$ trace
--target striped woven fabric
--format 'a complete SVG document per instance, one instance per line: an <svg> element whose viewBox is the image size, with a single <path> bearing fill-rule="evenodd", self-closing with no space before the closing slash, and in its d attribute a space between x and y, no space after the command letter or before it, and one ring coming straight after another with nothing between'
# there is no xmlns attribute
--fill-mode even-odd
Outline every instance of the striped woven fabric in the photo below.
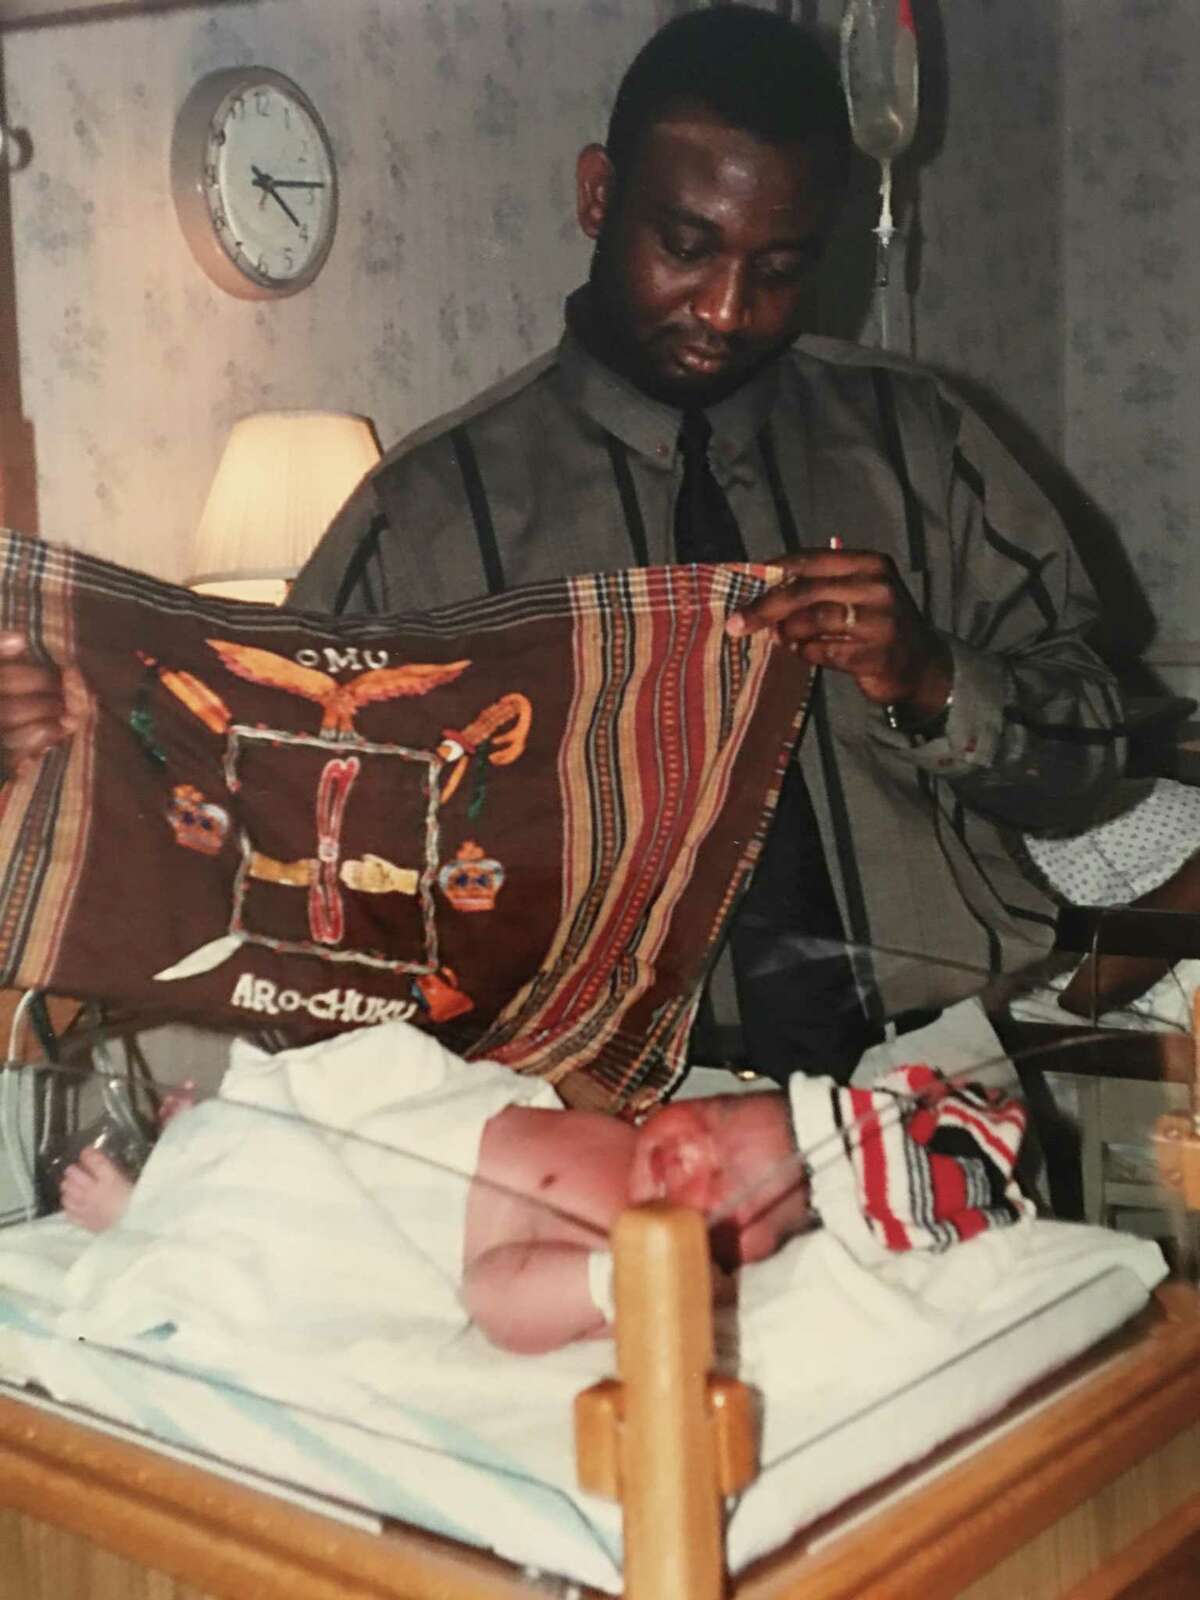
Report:
<svg viewBox="0 0 1200 1600"><path fill-rule="evenodd" d="M948 1080L925 1064L899 1066L867 1087L840 1088L827 1078L793 1079L789 1086L795 1135L809 1162L814 1204L825 1222L849 1242L863 1226L884 1251L929 1250L939 1253L986 1230L1008 1226L1036 1214L1035 1204L1024 1197L1013 1175L1028 1120L1024 1103L1001 1090Z"/></svg>
<svg viewBox="0 0 1200 1600"><path fill-rule="evenodd" d="M418 616L334 619L212 599L16 533L0 533L0 625L25 631L43 658L80 667L94 700L82 731L5 789L0 817L0 981L123 1002L145 1012L308 1037L400 1016L435 1030L454 1048L552 1079L571 1103L632 1110L653 1102L677 1081L700 986L718 935L755 860L807 699L808 674L764 637L730 640L724 621L774 579L770 568L745 566L642 569L548 583Z"/></svg>

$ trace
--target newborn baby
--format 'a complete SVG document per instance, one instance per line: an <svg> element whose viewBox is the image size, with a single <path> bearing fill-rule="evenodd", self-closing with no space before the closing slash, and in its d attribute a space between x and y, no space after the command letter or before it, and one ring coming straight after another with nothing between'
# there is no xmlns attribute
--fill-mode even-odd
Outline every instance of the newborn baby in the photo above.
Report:
<svg viewBox="0 0 1200 1600"><path fill-rule="evenodd" d="M788 1097L775 1092L686 1100L658 1109L636 1127L605 1114L562 1109L550 1086L486 1062L463 1062L417 1029L395 1022L271 1057L240 1044L219 1098L172 1117L136 1188L100 1151L87 1152L64 1183L64 1207L83 1226L124 1235L122 1259L142 1295L151 1281L169 1286L146 1315L177 1322L181 1299L203 1318L230 1278L228 1259L215 1253L223 1228L244 1271L238 1290L259 1319L283 1303L372 1311L393 1288L380 1279L380 1263L411 1259L410 1304L442 1314L457 1301L495 1344L531 1354L606 1332L613 1318L609 1230L623 1206L655 1199L696 1208L712 1221L715 1256L726 1270L766 1258L809 1223L809 1178L797 1145L822 1152L816 1172L828 1224L844 1201L824 1175L831 1162L840 1170L860 1227L876 1231L886 1247L941 1246L1020 1213L1006 1197L1009 1163L984 1171L1000 1145L1015 1157L1023 1113L971 1090L952 1093L927 1068L908 1069L892 1090L839 1090L827 1080L799 1080ZM93 1264L111 1303L122 1301L111 1251ZM350 1269L350 1259L369 1237L374 1255ZM905 1211L904 1185L911 1181L920 1204ZM162 1258L160 1278L147 1268L146 1248Z"/></svg>
<svg viewBox="0 0 1200 1600"><path fill-rule="evenodd" d="M600 1113L512 1104L485 1121L467 1203L462 1252L462 1297L467 1310L494 1343L529 1354L604 1332L611 1318L611 1258L603 1244L623 1207L654 1198L694 1206L710 1216L733 1203L720 1231L722 1266L731 1267L768 1256L807 1222L806 1187L784 1096L757 1094L689 1101L654 1111L639 1128ZM90 1231L100 1232L121 1222L133 1196L134 1182L103 1150L88 1148L64 1176L60 1194L65 1215ZM163 1127L193 1104L189 1086L163 1100ZM486 1075L502 1071L515 1088L529 1082L485 1063L467 1065L441 1051L457 1066ZM160 1165L169 1158L169 1143L150 1158ZM383 1047L384 1029L362 1037ZM392 1070L381 1053L379 1072ZM417 1034L426 1052L433 1041Z"/></svg>

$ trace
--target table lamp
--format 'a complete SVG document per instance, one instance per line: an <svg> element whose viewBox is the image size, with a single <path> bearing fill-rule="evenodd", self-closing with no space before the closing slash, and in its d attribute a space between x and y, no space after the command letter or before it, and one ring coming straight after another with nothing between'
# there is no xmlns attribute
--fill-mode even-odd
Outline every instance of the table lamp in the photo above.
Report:
<svg viewBox="0 0 1200 1600"><path fill-rule="evenodd" d="M282 603L291 581L353 489L381 455L371 423L361 416L328 411L278 411L255 413L234 423L194 537L187 584L198 592L266 603Z"/></svg>

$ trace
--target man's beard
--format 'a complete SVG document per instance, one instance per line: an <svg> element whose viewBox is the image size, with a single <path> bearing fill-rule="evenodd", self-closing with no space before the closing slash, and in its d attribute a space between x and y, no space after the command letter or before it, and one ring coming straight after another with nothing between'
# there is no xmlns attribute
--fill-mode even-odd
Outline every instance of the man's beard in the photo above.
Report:
<svg viewBox="0 0 1200 1600"><path fill-rule="evenodd" d="M648 350L632 334L633 317L624 285L615 264L617 252L612 224L606 219L595 244L589 274L586 312L576 330L588 351L649 397L682 410L701 409L718 402L743 385L750 376L777 353L773 348L751 367L738 366L709 378L673 373L656 363Z"/></svg>

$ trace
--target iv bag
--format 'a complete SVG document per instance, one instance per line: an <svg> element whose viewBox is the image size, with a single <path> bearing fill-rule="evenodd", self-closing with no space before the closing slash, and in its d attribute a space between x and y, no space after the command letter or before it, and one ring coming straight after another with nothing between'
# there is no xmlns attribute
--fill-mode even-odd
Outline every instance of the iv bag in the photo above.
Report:
<svg viewBox="0 0 1200 1600"><path fill-rule="evenodd" d="M841 72L855 145L866 155L885 166L908 147L916 128L918 105L918 69L916 35L910 0L846 0L841 27Z"/></svg>

